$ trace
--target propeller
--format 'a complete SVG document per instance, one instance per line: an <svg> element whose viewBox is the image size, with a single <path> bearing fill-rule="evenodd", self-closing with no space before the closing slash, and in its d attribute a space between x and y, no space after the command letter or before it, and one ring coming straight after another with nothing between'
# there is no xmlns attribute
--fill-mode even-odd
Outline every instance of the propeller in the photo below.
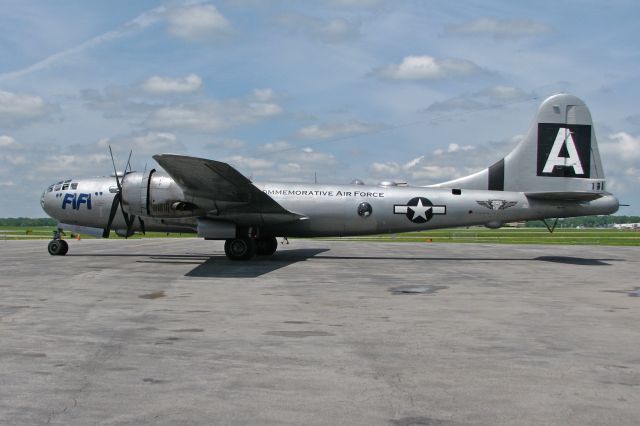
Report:
<svg viewBox="0 0 640 426"><path fill-rule="evenodd" d="M117 171L111 146L109 144L109 149L112 162L118 190L114 197L111 208L107 225L104 229L102 234L103 238L109 238L111 227L119 206L127 227L125 238L131 235L136 216L127 214L124 209L122 201L122 186ZM127 170L130 166L130 161L132 153L131 149L124 171L123 178L124 182L124 176L126 176ZM139 221L144 234L144 224L139 217Z"/></svg>

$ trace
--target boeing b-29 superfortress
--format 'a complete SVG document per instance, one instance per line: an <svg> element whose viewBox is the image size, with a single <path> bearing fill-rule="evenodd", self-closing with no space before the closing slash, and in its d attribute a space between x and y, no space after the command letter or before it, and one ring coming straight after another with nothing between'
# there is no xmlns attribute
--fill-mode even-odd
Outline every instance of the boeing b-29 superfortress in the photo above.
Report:
<svg viewBox="0 0 640 426"><path fill-rule="evenodd" d="M476 225L499 227L505 222L615 213L619 206L617 198L608 193L590 112L582 100L567 94L559 94L550 97L543 102L526 137L505 157L488 168L469 176L431 186L381 185L377 186L276 183L252 182L225 162L172 154L158 154L153 157L165 172L153 169L142 172L126 172L108 177L62 181L48 187L42 195L41 204L46 213L59 221L59 230L83 230L107 238L112 229L124 236L147 231L192 232L205 239L225 240L225 253L231 260L248 260L256 255L272 255L276 250L278 236L297 237L341 236L407 232L428 229ZM58 232L47 248L52 255L65 255L69 247Z"/></svg>

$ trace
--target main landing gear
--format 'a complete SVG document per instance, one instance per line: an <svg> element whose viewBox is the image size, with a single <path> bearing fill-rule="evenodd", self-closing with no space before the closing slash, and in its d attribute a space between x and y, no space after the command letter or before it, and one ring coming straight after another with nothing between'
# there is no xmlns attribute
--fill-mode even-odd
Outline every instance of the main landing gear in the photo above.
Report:
<svg viewBox="0 0 640 426"><path fill-rule="evenodd" d="M63 233L61 229L57 229L59 230L54 231L53 239L49 242L48 247L48 252L52 255L66 255L68 251L68 243L61 238Z"/></svg>
<svg viewBox="0 0 640 426"><path fill-rule="evenodd" d="M272 255L277 250L278 244L275 237L270 237L252 238L248 236L244 236L232 239L227 239L224 246L226 256L231 260L248 260L252 258L256 255Z"/></svg>

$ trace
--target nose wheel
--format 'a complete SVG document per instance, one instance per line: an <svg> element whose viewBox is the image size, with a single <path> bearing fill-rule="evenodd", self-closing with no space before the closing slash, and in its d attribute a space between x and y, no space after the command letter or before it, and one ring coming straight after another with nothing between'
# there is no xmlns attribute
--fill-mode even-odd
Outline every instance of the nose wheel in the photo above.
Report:
<svg viewBox="0 0 640 426"><path fill-rule="evenodd" d="M48 246L48 250L49 254L54 255L66 255L68 251L68 244L65 240L61 239L62 233L60 229L54 232L53 239L49 242Z"/></svg>

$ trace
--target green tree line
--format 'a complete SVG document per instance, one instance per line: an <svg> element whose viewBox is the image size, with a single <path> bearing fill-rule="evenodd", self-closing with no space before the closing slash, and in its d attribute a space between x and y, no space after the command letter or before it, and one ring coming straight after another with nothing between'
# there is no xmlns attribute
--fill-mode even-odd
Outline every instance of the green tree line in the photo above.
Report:
<svg viewBox="0 0 640 426"><path fill-rule="evenodd" d="M57 220L50 218L28 218L20 217L18 218L0 218L0 226L11 227L27 227L50 226L56 226L58 222Z"/></svg>
<svg viewBox="0 0 640 426"><path fill-rule="evenodd" d="M582 216L584 217L566 218L559 219L557 226L562 228L589 227L587 228L607 227L613 224L634 223L640 223L640 216ZM526 223L528 227L545 227L544 223L541 221L530 221Z"/></svg>

